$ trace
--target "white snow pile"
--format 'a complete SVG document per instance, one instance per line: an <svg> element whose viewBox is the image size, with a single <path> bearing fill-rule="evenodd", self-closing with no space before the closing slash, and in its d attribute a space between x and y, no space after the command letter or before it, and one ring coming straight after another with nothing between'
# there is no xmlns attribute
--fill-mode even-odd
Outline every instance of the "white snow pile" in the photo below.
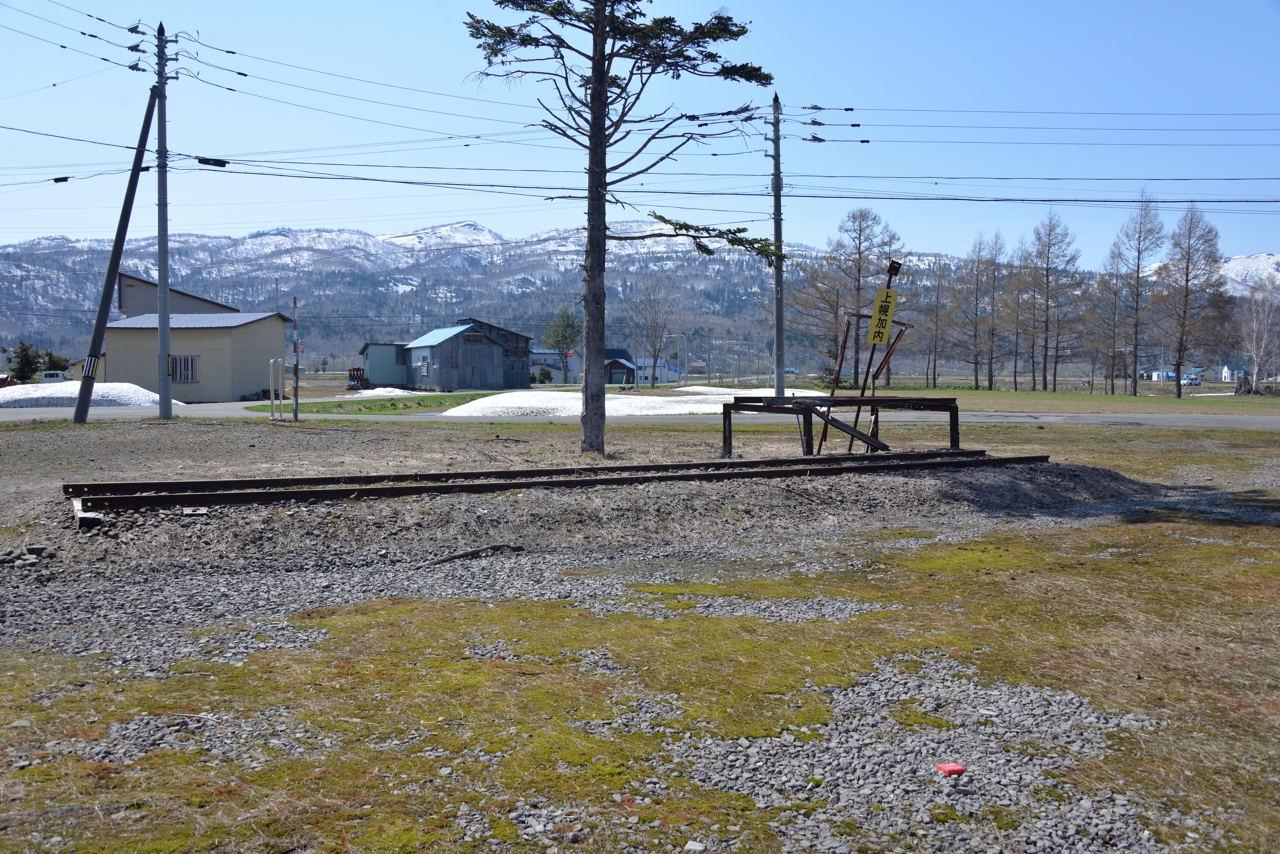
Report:
<svg viewBox="0 0 1280 854"><path fill-rule="evenodd" d="M0 389L0 408L75 407L80 387L80 382L61 382L19 385ZM91 403L91 407L126 406L158 406L159 398L157 394L131 383L116 383L106 382L95 384ZM183 405L178 401L173 401L174 405Z"/></svg>
<svg viewBox="0 0 1280 854"><path fill-rule="evenodd" d="M396 388L384 387L362 390L350 395L341 395L342 397L351 398L383 398L426 395L434 392L423 392Z"/></svg>
<svg viewBox="0 0 1280 854"><path fill-rule="evenodd" d="M768 394L768 389L726 389L694 386L678 389L682 391L694 391L696 396L605 395L606 417L633 416L710 415L722 414L722 404L731 402L735 395ZM443 417L579 417L582 411L580 392L534 391L515 391L479 399L445 411ZM818 392L796 390L797 395L814 395Z"/></svg>

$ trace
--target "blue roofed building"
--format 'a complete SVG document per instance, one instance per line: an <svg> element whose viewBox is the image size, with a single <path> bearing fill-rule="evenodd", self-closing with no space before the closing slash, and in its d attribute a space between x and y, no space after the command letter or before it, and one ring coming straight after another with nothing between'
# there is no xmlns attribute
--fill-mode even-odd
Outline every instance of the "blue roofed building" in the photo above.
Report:
<svg viewBox="0 0 1280 854"><path fill-rule="evenodd" d="M492 390L530 388L530 337L474 318L463 318L454 326L436 329L402 346L408 358L406 384L410 388L441 391L468 389Z"/></svg>

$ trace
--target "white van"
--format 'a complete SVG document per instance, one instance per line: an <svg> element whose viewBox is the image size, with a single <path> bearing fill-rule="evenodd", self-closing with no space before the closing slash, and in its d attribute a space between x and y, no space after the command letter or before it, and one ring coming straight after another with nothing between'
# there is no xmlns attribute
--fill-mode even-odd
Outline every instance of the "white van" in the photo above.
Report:
<svg viewBox="0 0 1280 854"><path fill-rule="evenodd" d="M66 382L71 380L64 371L45 371L41 373L40 383L47 383Z"/></svg>

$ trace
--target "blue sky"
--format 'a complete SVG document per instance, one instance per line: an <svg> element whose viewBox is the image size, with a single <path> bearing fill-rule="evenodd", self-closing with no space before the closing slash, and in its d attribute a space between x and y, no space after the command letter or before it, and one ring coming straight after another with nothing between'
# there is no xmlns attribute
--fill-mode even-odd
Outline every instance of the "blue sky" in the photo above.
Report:
<svg viewBox="0 0 1280 854"><path fill-rule="evenodd" d="M1169 182L1155 179L1280 178L1280 97L1276 90L1280 0L1242 0L1226 4L1174 2L925 2L867 3L737 0L724 4L732 15L752 22L750 36L723 52L769 69L790 117L783 154L788 186L787 239L822 246L847 210L866 204L884 215L912 250L965 253L979 231L1001 230L1009 244L1030 231L1049 204L902 200L813 199L800 196L964 196L1084 200L1133 199L1144 186L1158 199L1226 199L1202 205L1220 230L1226 255L1280 250L1278 205L1245 204L1244 199L1280 198L1280 180ZM249 78L183 58L180 66L238 94L185 77L170 86L169 141L175 153L330 165L295 167L333 174L558 187L581 186L583 155L530 125L544 85L476 81L483 62L461 25L467 11L510 21L485 0L341 4L325 2L81 2L66 4L119 24L158 22L239 54L231 57L184 38L178 47ZM177 170L170 181L172 231L238 235L279 226L352 228L384 234L472 218L511 238L582 223L582 202L543 200L555 190L505 193ZM49 0L0 0L0 69L0 125L126 145L135 141L150 79L93 57L131 61L134 55L76 31L131 45L137 38ZM129 154L123 150L0 130L0 211L0 244L49 234L103 238L112 234L124 185L123 169ZM636 211L612 211L613 218L639 218L652 209L692 221L740 224L769 235L768 170L761 138L720 141L669 165L627 194ZM688 79L651 91L649 104L696 112L767 103L773 89ZM1128 207L1059 201L1054 206L1077 235L1085 264L1100 266ZM130 235L154 234L154 179L145 175ZM657 0L652 9L688 21L714 12L718 4ZM245 55L434 93L369 85L261 61ZM812 120L861 123L859 129L802 125ZM809 114L801 108L814 104L856 111ZM1162 212L1171 226L1183 206L1170 203ZM32 39L33 35L86 52L89 57ZM832 141L820 144L801 141L814 132ZM280 172L280 163L239 168ZM433 168L371 169L337 164ZM866 145L835 140L869 138Z"/></svg>

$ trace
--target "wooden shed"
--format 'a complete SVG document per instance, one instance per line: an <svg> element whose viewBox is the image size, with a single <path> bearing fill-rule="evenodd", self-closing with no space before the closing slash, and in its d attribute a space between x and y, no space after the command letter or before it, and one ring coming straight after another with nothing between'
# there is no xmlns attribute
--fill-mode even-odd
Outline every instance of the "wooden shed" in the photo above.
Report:
<svg viewBox="0 0 1280 854"><path fill-rule="evenodd" d="M493 389L529 388L530 354L531 337L471 318L463 318L454 326L434 330L404 346L409 355L409 387L442 391L452 391L460 389Z"/></svg>

